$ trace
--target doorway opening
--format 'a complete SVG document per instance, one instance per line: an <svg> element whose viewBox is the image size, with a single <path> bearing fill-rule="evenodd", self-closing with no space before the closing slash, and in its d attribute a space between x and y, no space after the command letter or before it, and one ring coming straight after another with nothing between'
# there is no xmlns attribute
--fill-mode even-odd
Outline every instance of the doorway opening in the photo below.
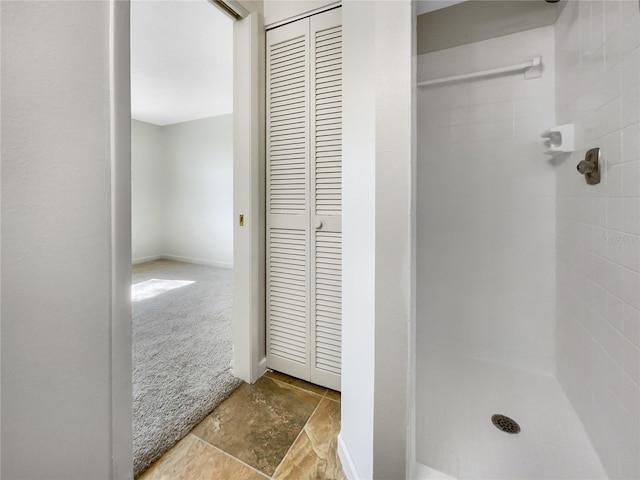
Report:
<svg viewBox="0 0 640 480"><path fill-rule="evenodd" d="M164 2L136 0L131 2L132 202L133 433L134 473L138 476L228 396L241 382L232 372L233 336L233 156L233 21L205 0Z"/></svg>

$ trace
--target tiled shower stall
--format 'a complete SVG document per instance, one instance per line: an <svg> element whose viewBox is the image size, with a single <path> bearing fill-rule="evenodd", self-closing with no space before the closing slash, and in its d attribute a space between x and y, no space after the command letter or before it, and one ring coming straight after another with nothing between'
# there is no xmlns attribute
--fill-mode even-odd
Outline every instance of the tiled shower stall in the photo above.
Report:
<svg viewBox="0 0 640 480"><path fill-rule="evenodd" d="M538 2L467 2L433 12L418 21L417 98L416 375L415 440L417 478L613 478L640 479L640 3L636 0L565 1L555 4ZM600 148L601 183L589 186L575 167L592 148ZM542 66L463 79L456 76L528 62L539 57ZM504 414L519 422L522 431L515 436L497 430L491 422L492 414ZM552 155L542 132L564 125L562 143ZM440 38L429 38L429 21L448 30L449 45ZM489 21L501 22L494 35L478 34ZM494 13L491 21L473 13L477 3ZM443 77L454 80L420 86Z"/></svg>

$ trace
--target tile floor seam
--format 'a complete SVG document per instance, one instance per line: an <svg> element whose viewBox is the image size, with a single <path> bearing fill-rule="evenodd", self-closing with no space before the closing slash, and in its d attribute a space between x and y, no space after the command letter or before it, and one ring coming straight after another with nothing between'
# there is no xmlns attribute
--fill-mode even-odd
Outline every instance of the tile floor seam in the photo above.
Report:
<svg viewBox="0 0 640 480"><path fill-rule="evenodd" d="M222 453L224 455L238 462L256 472L266 479L270 479L272 478L259 470L227 452L203 439L192 433L187 434L192 436L203 443L207 446Z"/></svg>
<svg viewBox="0 0 640 480"><path fill-rule="evenodd" d="M326 395L327 391L327 389L325 389L325 393L322 395L319 394L303 388L299 386L292 384L287 383L270 376L266 378L268 378L277 382L280 384L296 388L305 392L321 398L322 399Z"/></svg>
<svg viewBox="0 0 640 480"><path fill-rule="evenodd" d="M318 396L321 395L317 393L297 385L288 383L269 375L266 375L271 371L267 370L262 376L266 376L271 379L282 384L290 386L311 394ZM342 401L331 398L328 396L330 389L323 387L325 390L321 398L325 398L329 400L338 403ZM342 392L337 392L340 393Z"/></svg>
<svg viewBox="0 0 640 480"><path fill-rule="evenodd" d="M318 409L324 397L322 397L316 406L311 414L308 418L300 431L294 440L289 447L274 471L274 472L271 478L273 479L278 471L279 468L287 457L291 450L302 434L307 426L309 422Z"/></svg>
<svg viewBox="0 0 640 480"><path fill-rule="evenodd" d="M326 389L325 393L323 398L327 398L326 399L334 402L339 403L341 404L341 400L337 400L328 396L330 391L331 391L330 389ZM341 394L341 392L337 392L340 394Z"/></svg>

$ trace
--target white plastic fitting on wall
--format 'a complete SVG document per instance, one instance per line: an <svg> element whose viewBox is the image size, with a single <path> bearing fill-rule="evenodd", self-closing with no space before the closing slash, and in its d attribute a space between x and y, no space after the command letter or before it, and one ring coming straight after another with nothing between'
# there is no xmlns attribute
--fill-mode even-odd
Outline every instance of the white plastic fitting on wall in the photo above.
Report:
<svg viewBox="0 0 640 480"><path fill-rule="evenodd" d="M559 153L574 152L574 145L575 131L574 124L566 124L564 125L556 126L544 131L540 136L545 139L545 144L548 148L545 152L545 154L552 155Z"/></svg>

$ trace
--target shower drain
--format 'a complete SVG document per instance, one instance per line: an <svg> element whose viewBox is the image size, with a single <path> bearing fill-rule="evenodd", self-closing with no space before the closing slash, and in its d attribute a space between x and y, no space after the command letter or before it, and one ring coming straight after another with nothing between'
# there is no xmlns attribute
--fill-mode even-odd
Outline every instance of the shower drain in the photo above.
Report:
<svg viewBox="0 0 640 480"><path fill-rule="evenodd" d="M518 434L521 430L519 424L514 420L504 415L498 414L494 414L491 418L493 425L500 430L507 433L512 434Z"/></svg>

